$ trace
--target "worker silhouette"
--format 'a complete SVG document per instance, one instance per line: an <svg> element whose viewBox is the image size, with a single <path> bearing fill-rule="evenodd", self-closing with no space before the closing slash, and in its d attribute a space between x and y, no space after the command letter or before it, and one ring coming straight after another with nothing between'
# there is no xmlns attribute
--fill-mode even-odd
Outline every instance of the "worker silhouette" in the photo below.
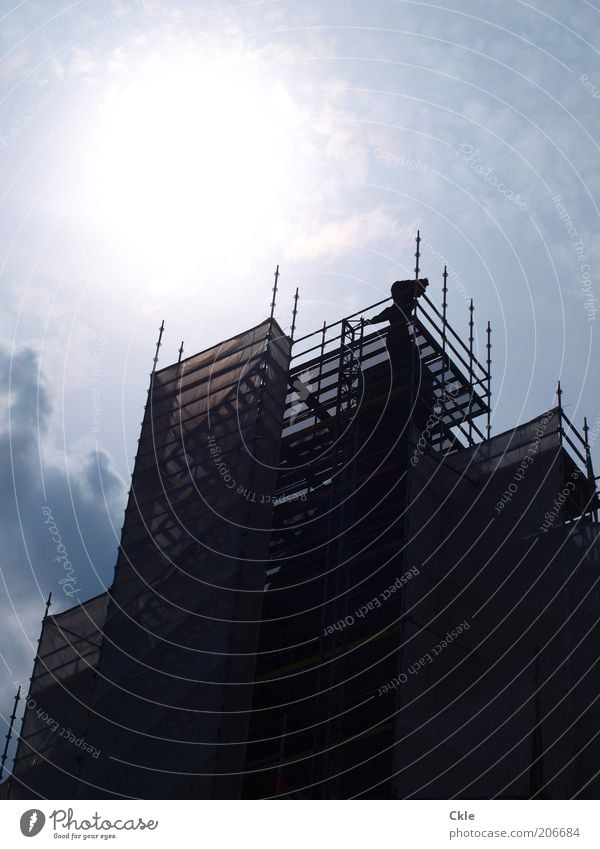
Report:
<svg viewBox="0 0 600 849"><path fill-rule="evenodd" d="M400 421L403 416L409 416L419 431L424 430L435 401L434 395L433 378L427 367L423 368L419 352L410 326L414 320L417 299L423 295L428 285L428 279L395 281L391 288L393 303L376 316L362 321L367 325L388 321L389 325L386 335L386 346L389 354L391 374L391 388L395 389L387 400L387 413ZM415 393L411 405L407 406L407 392L412 385Z"/></svg>
<svg viewBox="0 0 600 849"><path fill-rule="evenodd" d="M397 379L399 372L410 365L410 356L413 344L408 324L413 320L417 298L424 293L428 285L428 279L412 280L396 281L391 285L392 304L377 315L369 319L364 319L363 324L368 325L389 321L389 326L386 336L386 345L390 358L393 376Z"/></svg>

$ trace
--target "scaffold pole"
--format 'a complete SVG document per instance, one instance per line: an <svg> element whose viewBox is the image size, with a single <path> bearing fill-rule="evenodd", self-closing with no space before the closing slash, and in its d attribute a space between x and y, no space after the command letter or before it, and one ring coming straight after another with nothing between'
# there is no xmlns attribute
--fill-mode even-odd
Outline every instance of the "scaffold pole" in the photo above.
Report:
<svg viewBox="0 0 600 849"><path fill-rule="evenodd" d="M297 286L294 297L294 304L292 316L291 335L291 339L293 342L295 332L297 315L298 313L299 289Z"/></svg>
<svg viewBox="0 0 600 849"><path fill-rule="evenodd" d="M487 402L488 406L486 427L487 437L489 440L491 433L491 363L492 365L491 352L492 348L491 337L492 330L490 320L487 323L487 340L486 344L487 354L487 361L486 359L487 369L488 397Z"/></svg>
<svg viewBox="0 0 600 849"><path fill-rule="evenodd" d="M155 372L159 357L159 350L161 346L162 342L162 338L164 330L164 320L162 320L157 341L155 355L153 361L153 366L152 373Z"/></svg>
<svg viewBox="0 0 600 849"><path fill-rule="evenodd" d="M9 747L17 711L18 703L20 699L21 687L19 684L14 701L13 710L9 720L9 724L8 731L6 735L6 741L1 759L0 760L0 781L2 780Z"/></svg>

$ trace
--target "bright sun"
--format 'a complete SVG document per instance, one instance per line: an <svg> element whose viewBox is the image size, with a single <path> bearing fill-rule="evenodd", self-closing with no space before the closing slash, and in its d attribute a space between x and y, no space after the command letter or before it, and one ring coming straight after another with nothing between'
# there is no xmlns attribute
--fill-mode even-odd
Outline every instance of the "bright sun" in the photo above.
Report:
<svg viewBox="0 0 600 849"><path fill-rule="evenodd" d="M123 85L109 89L102 104L102 117L93 156L95 206L102 219L123 245L157 265L172 268L194 267L196 257L220 259L236 251L248 250L266 228L276 229L290 173L293 126L298 124L298 114L284 87L275 83L265 83L251 63L179 61L157 63Z"/></svg>

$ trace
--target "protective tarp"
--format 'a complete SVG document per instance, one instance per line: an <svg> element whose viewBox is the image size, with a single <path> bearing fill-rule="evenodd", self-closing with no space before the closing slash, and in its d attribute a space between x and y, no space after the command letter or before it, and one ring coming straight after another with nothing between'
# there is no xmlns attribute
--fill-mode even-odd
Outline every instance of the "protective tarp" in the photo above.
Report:
<svg viewBox="0 0 600 849"><path fill-rule="evenodd" d="M86 774L109 795L129 795L134 781L136 795L146 798L172 796L204 798L235 795L236 776L212 779L212 774L235 772L241 767L254 668L257 624L260 619L286 389L289 342L275 323L266 322L213 348L160 371L153 376L141 434L109 608L92 729L102 748L111 752L111 761L86 762Z"/></svg>
<svg viewBox="0 0 600 849"><path fill-rule="evenodd" d="M491 474L497 470L520 462L527 456L533 456L540 451L555 450L560 446L560 413L558 408L552 408L530 421L484 441L473 447L460 452L449 460L449 464L460 470L469 466L478 474L483 475Z"/></svg>
<svg viewBox="0 0 600 849"><path fill-rule="evenodd" d="M398 692L395 761L395 792L401 796L413 793L424 798L474 797L527 798L538 792L556 798L570 797L592 774L592 758L587 752L598 724L598 709L591 706L598 679L593 670L597 660L597 600L595 555L588 551L598 540L597 525L564 523L559 513L554 526L543 525L558 495L565 487L572 464L558 438L558 410L554 410L472 449L443 458L431 452L416 457L410 468L408 528L408 558L419 567L420 580L407 586L404 598L407 614L399 667L407 676ZM409 671L422 661L416 676Z"/></svg>
<svg viewBox="0 0 600 849"><path fill-rule="evenodd" d="M58 797L67 797L75 792L80 761L83 757L98 758L100 753L88 737L89 713L92 705L94 684L102 645L102 636L109 596L103 594L65 612L47 617L44 621L23 720L23 724L14 764L11 797L28 796L37 789L46 796L50 791Z"/></svg>

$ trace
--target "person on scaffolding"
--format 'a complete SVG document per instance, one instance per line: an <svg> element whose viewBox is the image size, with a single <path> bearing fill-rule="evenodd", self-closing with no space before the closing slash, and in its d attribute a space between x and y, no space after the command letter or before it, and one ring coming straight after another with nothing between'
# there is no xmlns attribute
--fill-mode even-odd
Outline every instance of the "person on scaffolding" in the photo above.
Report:
<svg viewBox="0 0 600 849"><path fill-rule="evenodd" d="M392 304L377 315L369 319L363 319L363 325L370 325L388 321L390 325L386 337L386 345L390 358L393 374L396 375L400 366L409 366L408 358L412 349L412 343L409 325L413 320L417 298L423 295L428 285L428 279L420 279L412 280L395 281L391 287Z"/></svg>

